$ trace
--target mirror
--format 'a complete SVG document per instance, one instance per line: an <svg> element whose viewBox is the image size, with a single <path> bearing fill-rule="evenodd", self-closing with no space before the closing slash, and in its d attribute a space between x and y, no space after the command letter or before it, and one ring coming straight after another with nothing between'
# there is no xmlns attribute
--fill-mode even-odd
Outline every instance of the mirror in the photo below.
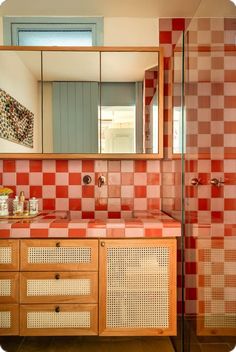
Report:
<svg viewBox="0 0 236 352"><path fill-rule="evenodd" d="M180 157L181 154L185 147L183 149L183 137L185 136L185 132L183 131L183 127L186 128L184 123L184 127L182 121L183 120L182 115L182 51L177 48L174 52L173 59L173 65L172 88L172 157Z"/></svg>
<svg viewBox="0 0 236 352"><path fill-rule="evenodd" d="M41 53L34 51L20 51L2 50L0 53L0 153L42 153L41 114Z"/></svg>
<svg viewBox="0 0 236 352"><path fill-rule="evenodd" d="M162 133L163 87L161 51L157 48L76 48L72 50L67 48L49 48L41 52L38 47L27 51L20 47L15 50L6 50L2 47L0 53L0 88L15 99L18 113L18 117L14 129L17 136L21 138L20 143L0 135L0 153L43 153L45 158L50 154L57 154L66 154L68 158L72 154L94 155L98 154L121 157L130 155L151 158L162 157ZM12 122L12 116L4 119L5 126ZM32 141L27 143L23 140L22 134ZM2 122L2 106L0 106L1 120ZM20 132L19 128L25 130Z"/></svg>
<svg viewBox="0 0 236 352"><path fill-rule="evenodd" d="M100 125L100 147L102 153L159 153L159 148L158 140L159 136L158 131L159 126L158 119L158 53L154 52L101 52L101 102Z"/></svg>

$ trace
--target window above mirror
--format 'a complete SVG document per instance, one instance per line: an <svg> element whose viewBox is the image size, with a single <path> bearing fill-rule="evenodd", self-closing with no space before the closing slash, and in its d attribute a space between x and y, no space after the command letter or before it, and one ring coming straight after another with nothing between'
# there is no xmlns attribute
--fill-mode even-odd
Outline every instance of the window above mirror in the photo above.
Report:
<svg viewBox="0 0 236 352"><path fill-rule="evenodd" d="M42 17L3 17L3 29L4 43L5 45L24 46L94 46L103 45L103 18L101 17Z"/></svg>

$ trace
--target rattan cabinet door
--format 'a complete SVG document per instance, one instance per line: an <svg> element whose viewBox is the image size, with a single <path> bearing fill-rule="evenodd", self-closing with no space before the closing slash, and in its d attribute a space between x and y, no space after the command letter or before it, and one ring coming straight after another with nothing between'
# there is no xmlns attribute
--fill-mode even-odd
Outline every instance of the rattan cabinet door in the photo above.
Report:
<svg viewBox="0 0 236 352"><path fill-rule="evenodd" d="M133 335L169 335L176 335L176 239L137 239L128 240L122 239L120 240L110 240L100 241L100 266L99 285L100 289L99 296L99 334L104 336Z"/></svg>
<svg viewBox="0 0 236 352"><path fill-rule="evenodd" d="M38 272L21 272L21 294L20 303L52 303L56 302L61 303L98 303L98 276L97 272L62 272L58 273L52 272L49 273L45 272L40 273Z"/></svg>
<svg viewBox="0 0 236 352"><path fill-rule="evenodd" d="M19 323L18 325L19 317L19 308L17 304L0 304L0 335L18 335L19 333Z"/></svg>
<svg viewBox="0 0 236 352"><path fill-rule="evenodd" d="M0 302L3 303L17 303L18 301L19 280L19 273L17 272L0 272Z"/></svg>
<svg viewBox="0 0 236 352"><path fill-rule="evenodd" d="M20 336L54 336L58 335L62 336L71 335L97 335L98 326L97 325L97 304L64 304L58 305L54 304L42 304L40 305L21 305L20 312Z"/></svg>
<svg viewBox="0 0 236 352"><path fill-rule="evenodd" d="M0 271L18 271L19 269L19 240L4 240L0 239Z"/></svg>
<svg viewBox="0 0 236 352"><path fill-rule="evenodd" d="M21 271L92 271L96 271L98 268L98 240L72 240L68 239L64 240L51 240L47 239L41 240L33 240L21 240Z"/></svg>

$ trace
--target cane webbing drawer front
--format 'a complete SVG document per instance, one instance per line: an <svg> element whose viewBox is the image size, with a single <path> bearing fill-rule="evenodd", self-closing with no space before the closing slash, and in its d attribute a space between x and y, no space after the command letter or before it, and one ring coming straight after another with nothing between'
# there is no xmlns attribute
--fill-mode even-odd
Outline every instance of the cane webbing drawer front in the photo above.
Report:
<svg viewBox="0 0 236 352"><path fill-rule="evenodd" d="M47 304L48 305L43 304L41 305L21 305L21 329L20 334L23 335L70 335L97 335L97 304L78 304L74 305L68 304L57 305Z"/></svg>
<svg viewBox="0 0 236 352"><path fill-rule="evenodd" d="M97 272L66 272L54 273L56 272L48 273L45 272L41 273L23 272L21 275L21 303L52 303L56 302L65 303L71 303L75 302L80 303L97 303L98 299L98 276Z"/></svg>
<svg viewBox="0 0 236 352"><path fill-rule="evenodd" d="M21 270L34 271L41 271L60 270L64 271L69 270L75 271L79 270L94 271L98 268L97 262L98 248L98 244L97 240L21 240Z"/></svg>
<svg viewBox="0 0 236 352"><path fill-rule="evenodd" d="M101 248L101 277L106 278L106 282L101 283L101 289L105 286L104 298L106 305L103 304L103 299L101 293L100 307L105 313L105 317L100 321L101 325L100 332L105 335L125 332L132 335L144 334L149 335L155 334L170 335L176 333L176 255L175 240L148 240L116 241L108 240L104 242L105 246Z"/></svg>
<svg viewBox="0 0 236 352"><path fill-rule="evenodd" d="M0 302L3 303L17 303L18 297L18 291L19 287L18 283L19 279L19 274L16 272L0 272Z"/></svg>
<svg viewBox="0 0 236 352"><path fill-rule="evenodd" d="M0 335L18 335L19 331L18 327L19 313L18 305L14 304L0 304Z"/></svg>
<svg viewBox="0 0 236 352"><path fill-rule="evenodd" d="M17 271L19 268L19 241L17 240L1 240L0 238L0 271Z"/></svg>

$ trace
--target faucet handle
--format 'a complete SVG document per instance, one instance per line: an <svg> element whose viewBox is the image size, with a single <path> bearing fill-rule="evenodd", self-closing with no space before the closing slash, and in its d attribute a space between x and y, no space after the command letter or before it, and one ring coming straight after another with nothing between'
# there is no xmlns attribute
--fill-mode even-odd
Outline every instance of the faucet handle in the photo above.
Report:
<svg viewBox="0 0 236 352"><path fill-rule="evenodd" d="M191 185L196 186L200 185L201 184L201 180L197 178L192 178L191 181Z"/></svg>
<svg viewBox="0 0 236 352"><path fill-rule="evenodd" d="M102 185L104 185L106 181L106 179L104 175L100 175L98 178L98 187L102 187Z"/></svg>
<svg viewBox="0 0 236 352"><path fill-rule="evenodd" d="M222 178L216 179L218 178L212 178L210 182L212 185L219 187L223 184L224 184L224 180L223 182Z"/></svg>

